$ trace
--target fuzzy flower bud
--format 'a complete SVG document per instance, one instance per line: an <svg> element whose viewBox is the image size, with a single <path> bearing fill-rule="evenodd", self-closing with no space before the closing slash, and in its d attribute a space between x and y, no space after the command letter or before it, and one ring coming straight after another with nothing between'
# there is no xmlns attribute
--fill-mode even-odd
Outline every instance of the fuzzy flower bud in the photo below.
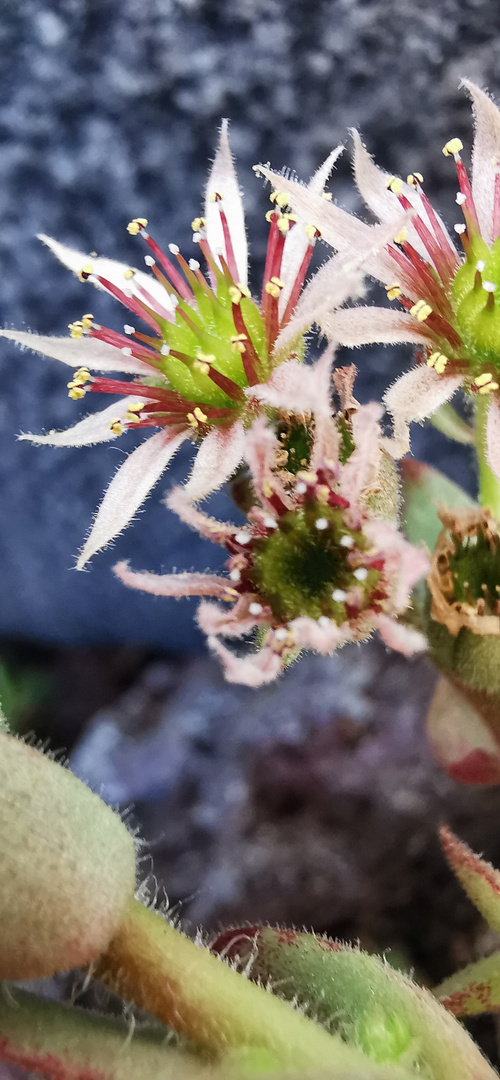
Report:
<svg viewBox="0 0 500 1080"><path fill-rule="evenodd" d="M67 769L21 741L0 731L0 979L15 980L48 977L71 968L88 964L100 955L119 926L123 910L133 896L135 880L135 855L133 839L121 819Z"/></svg>

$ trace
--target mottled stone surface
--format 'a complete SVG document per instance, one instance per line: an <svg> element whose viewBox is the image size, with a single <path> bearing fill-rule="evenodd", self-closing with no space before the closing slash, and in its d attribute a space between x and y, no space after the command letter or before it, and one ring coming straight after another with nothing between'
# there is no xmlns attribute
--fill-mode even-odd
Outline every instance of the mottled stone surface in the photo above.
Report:
<svg viewBox="0 0 500 1080"><path fill-rule="evenodd" d="M124 316L110 300L92 293L59 267L33 237L41 230L88 251L95 249L135 263L143 254L123 228L132 215L146 214L160 242L177 241L190 249L190 221L200 206L200 193L220 116L232 118L232 141L248 200L254 261L259 265L263 250L266 195L249 170L254 161L270 159L277 168L289 165L306 178L349 126L358 125L381 162L397 172L420 168L453 223L453 166L440 155L445 139L459 133L470 146L469 107L456 85L462 73L497 91L500 13L494 0L450 0L412 4L405 0L308 0L126 0L50 0L23 0L3 6L0 21L0 317L5 324L58 334L90 307L99 319L119 328ZM63 368L3 344L0 414L2 521L0 536L1 633L52 641L90 642L136 640L180 649L200 647L188 602L176 607L126 592L108 570L118 556L148 568L201 568L218 563L218 552L180 530L159 502L169 480L159 485L134 529L126 533L113 550L96 558L89 574L70 570L94 509L128 443L86 450L38 449L13 441L17 432L70 425L80 408L66 398ZM380 394L401 367L401 356L390 350L363 350L359 357L361 397ZM435 456L456 476L468 474L468 452L451 450L440 436L421 436L414 441L418 452ZM339 166L335 194L351 209L359 209L346 161ZM177 480L185 474L187 455L181 454L172 475Z"/></svg>

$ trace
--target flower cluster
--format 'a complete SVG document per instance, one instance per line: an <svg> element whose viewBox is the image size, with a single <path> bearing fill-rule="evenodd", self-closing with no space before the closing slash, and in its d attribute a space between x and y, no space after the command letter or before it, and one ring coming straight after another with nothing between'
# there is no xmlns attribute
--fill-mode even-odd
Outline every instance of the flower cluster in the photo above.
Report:
<svg viewBox="0 0 500 1080"><path fill-rule="evenodd" d="M75 402L95 393L114 397L112 405L81 420L68 431L22 436L34 442L66 446L118 439L128 430L148 429L148 437L131 452L112 479L77 563L80 568L128 524L184 440L195 442L198 453L186 484L169 495L168 504L185 522L227 549L226 575L136 573L121 563L116 572L127 585L162 595L211 597L198 608L198 620L231 679L259 686L279 673L304 648L327 654L346 642L364 640L376 628L388 644L408 654L426 644L415 623L429 632L425 614L455 637L465 628L484 637L498 631L500 583L495 517L500 515L500 317L496 294L500 281L500 114L487 94L467 82L477 120L470 181L461 157L462 142L450 138L442 152L455 160L459 189L456 200L464 219L454 227L464 249L460 252L424 191L422 175L413 172L405 181L379 170L354 131L354 171L359 190L379 222L370 226L337 206L324 188L341 147L333 151L307 185L258 165L254 171L272 184L268 245L259 298L251 294L243 204L224 122L205 192L203 215L191 222L198 258L186 260L174 243L165 252L149 232L147 219L138 217L127 228L147 245L146 272L100 257L90 258L46 237L41 238L69 269L122 303L129 313L122 332L98 324L90 312L70 325L70 338L45 338L6 329L0 334L73 368L68 393ZM476 443L480 476L480 531L456 545L440 540L432 566L427 604L403 624L413 588L429 566L421 544L413 547L398 529L397 460L409 450L409 425L441 410L445 404L449 433ZM382 405L359 406L353 395L353 369L336 369L332 374L341 408L333 407L331 367L336 344L353 347L378 342L414 344L416 362L385 393L384 403L393 420L392 438L381 435ZM239 526L216 522L194 505L226 482L247 518ZM389 307L359 305L365 274L385 284ZM475 430L464 424L447 403L459 388L475 403ZM307 333L316 325L331 343L317 364L307 364ZM306 281L318 238L337 251ZM234 652L222 641L227 637L237 641Z"/></svg>
<svg viewBox="0 0 500 1080"><path fill-rule="evenodd" d="M377 628L388 645L408 655L425 647L425 639L415 629L396 623L396 616L405 611L413 586L429 566L425 554L404 540L393 521L379 519L371 508L380 493L384 460L379 427L381 408L375 403L357 408L348 422L342 412L335 418L326 416L322 387L326 383L332 354L326 354L313 370L301 372L302 394L311 408L312 443L305 468L295 469L292 451L298 440L288 439L288 451L262 417L256 420L245 439L245 456L253 499L243 527L217 522L191 505L183 489L174 489L167 501L171 509L202 535L227 548L227 577L195 573L158 575L131 571L125 562L114 569L125 584L161 596L193 595L214 597L231 605L227 612L216 603L203 601L198 610L197 621L222 661L228 680L257 686L274 679L303 648L329 654L344 643L364 640ZM219 638L242 639L252 634L258 649L239 656L227 648ZM304 423L304 414L288 412L288 423L298 434Z"/></svg>

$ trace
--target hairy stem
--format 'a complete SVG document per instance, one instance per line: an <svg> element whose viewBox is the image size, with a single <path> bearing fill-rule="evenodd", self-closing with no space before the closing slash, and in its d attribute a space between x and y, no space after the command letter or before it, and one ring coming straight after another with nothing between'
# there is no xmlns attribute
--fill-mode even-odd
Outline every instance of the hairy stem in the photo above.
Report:
<svg viewBox="0 0 500 1080"><path fill-rule="evenodd" d="M371 1064L362 1053L294 1010L289 1004L249 981L203 947L184 936L161 915L133 900L126 912L120 929L103 957L95 974L118 993L150 1013L217 1057L235 1050L259 1048L267 1051L278 1069L284 1067L298 1069L316 1067L332 1070L361 1071Z"/></svg>
<svg viewBox="0 0 500 1080"><path fill-rule="evenodd" d="M490 467L487 459L486 444L486 427L490 400L488 395L481 396L477 393L475 404L475 443L478 463L479 479L479 501L481 506L489 508L496 520L500 520L500 484L495 474Z"/></svg>

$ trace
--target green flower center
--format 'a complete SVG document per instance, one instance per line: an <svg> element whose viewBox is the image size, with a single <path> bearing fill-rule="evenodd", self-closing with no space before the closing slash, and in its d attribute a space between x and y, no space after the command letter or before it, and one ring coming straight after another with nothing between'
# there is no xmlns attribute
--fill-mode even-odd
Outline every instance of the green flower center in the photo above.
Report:
<svg viewBox="0 0 500 1080"><path fill-rule="evenodd" d="M275 618L282 622L301 616L317 619L324 615L340 625L350 617L369 607L381 576L380 570L365 565L368 545L362 533L349 530L344 521L342 510L311 501L299 510L284 514L279 520L277 529L268 538L255 540L251 580L263 603L269 605Z"/></svg>
<svg viewBox="0 0 500 1080"><path fill-rule="evenodd" d="M465 261L456 274L453 284L453 300L458 327L464 344L471 376L480 375L487 367L500 375L500 310L498 303L500 296L500 237L489 249L480 235L475 235L472 240L470 250Z"/></svg>
<svg viewBox="0 0 500 1080"><path fill-rule="evenodd" d="M490 532L486 535L482 529L478 528L477 533L454 541L456 550L448 556L449 569L453 580L453 596L456 601L476 607L478 601L484 602L484 614L498 614L500 591L500 537Z"/></svg>

